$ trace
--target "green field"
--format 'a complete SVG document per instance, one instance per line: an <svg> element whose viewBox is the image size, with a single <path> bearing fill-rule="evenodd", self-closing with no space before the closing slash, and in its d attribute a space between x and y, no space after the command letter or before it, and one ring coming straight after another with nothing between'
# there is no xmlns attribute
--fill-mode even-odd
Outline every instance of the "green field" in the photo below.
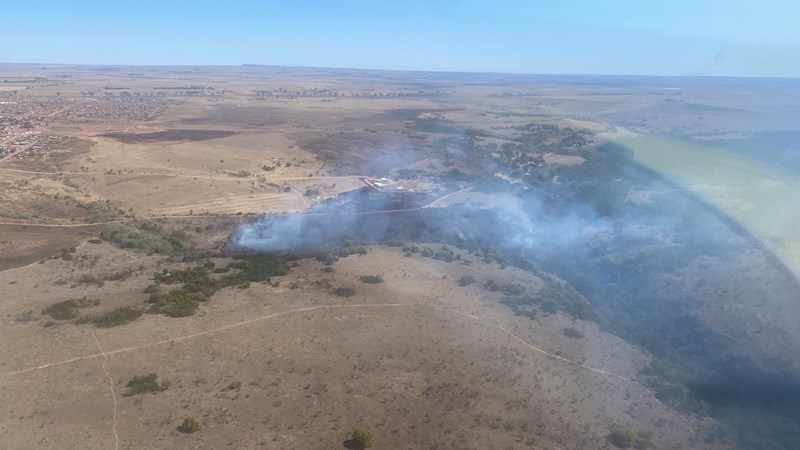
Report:
<svg viewBox="0 0 800 450"><path fill-rule="evenodd" d="M796 276L800 277L800 180L793 174L721 148L684 142L667 138L651 136L642 136L617 141L633 151L637 161L677 182L719 209L735 220L773 251Z"/></svg>

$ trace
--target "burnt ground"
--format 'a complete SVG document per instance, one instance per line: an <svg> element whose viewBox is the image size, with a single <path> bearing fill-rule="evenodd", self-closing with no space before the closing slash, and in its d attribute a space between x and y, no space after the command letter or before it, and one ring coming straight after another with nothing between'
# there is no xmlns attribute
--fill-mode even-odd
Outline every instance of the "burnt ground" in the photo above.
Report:
<svg viewBox="0 0 800 450"><path fill-rule="evenodd" d="M233 131L201 129L196 130L192 129L173 129L163 131L147 133L106 133L98 136L111 138L120 142L128 144L161 142L170 141L202 141L223 138L231 136L235 134Z"/></svg>

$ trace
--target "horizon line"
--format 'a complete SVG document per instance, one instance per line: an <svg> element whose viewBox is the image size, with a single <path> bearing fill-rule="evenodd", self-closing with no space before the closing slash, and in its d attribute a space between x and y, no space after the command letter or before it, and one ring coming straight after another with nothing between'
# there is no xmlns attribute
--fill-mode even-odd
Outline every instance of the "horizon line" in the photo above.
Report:
<svg viewBox="0 0 800 450"><path fill-rule="evenodd" d="M477 75L534 76L570 76L603 77L638 77L661 78L697 78L754 79L791 80L800 80L800 77L768 75L723 75L695 74L675 75L639 73L603 73L581 72L530 72L459 70L410 69L324 66L304 65L290 65L255 63L225 64L149 64L89 63L37 62L22 62L0 61L0 66L12 65L23 66L72 66L95 67L151 67L155 68L180 67L198 67L221 68L252 67L325 70L341 70L383 72L417 73L440 74Z"/></svg>

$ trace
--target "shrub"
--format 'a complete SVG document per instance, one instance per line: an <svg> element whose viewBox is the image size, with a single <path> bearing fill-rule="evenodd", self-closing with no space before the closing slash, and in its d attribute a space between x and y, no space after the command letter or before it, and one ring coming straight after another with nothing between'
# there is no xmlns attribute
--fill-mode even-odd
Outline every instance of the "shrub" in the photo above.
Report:
<svg viewBox="0 0 800 450"><path fill-rule="evenodd" d="M160 272L154 274L155 283L144 290L151 294L149 300L151 305L148 312L164 314L173 317L184 317L193 315L201 302L206 302L219 290L226 287L236 286L241 289L246 289L254 282L271 282L271 276L278 275L286 275L289 271L289 266L286 259L271 255L257 255L236 261L224 268L217 268L210 263L183 270L174 270L164 269ZM181 287L168 292L161 292L160 285L182 283ZM211 277L209 268L215 273L224 275L218 278ZM232 273L232 269L238 269L238 272Z"/></svg>
<svg viewBox="0 0 800 450"><path fill-rule="evenodd" d="M467 286L474 283L476 281L475 280L474 276L468 275L469 276L464 276L459 279L457 283L460 286Z"/></svg>
<svg viewBox="0 0 800 450"><path fill-rule="evenodd" d="M56 303L44 309L41 313L49 315L56 320L70 320L78 317L79 309L99 305L100 301L95 299L93 300L84 297L79 299L71 299Z"/></svg>
<svg viewBox="0 0 800 450"><path fill-rule="evenodd" d="M142 311L140 310L125 306L94 316L83 316L77 320L77 323L92 323L96 326L102 328L108 328L123 325L132 322L142 315Z"/></svg>
<svg viewBox="0 0 800 450"><path fill-rule="evenodd" d="M370 284L379 284L383 282L385 280L379 275L364 275L366 276L361 276L360 279L363 283Z"/></svg>
<svg viewBox="0 0 800 450"><path fill-rule="evenodd" d="M178 289L162 294L151 294L151 300L152 304L149 310L150 312L163 314L172 317L185 317L193 315L199 306L199 301L205 301L208 299L199 293L190 293L183 289Z"/></svg>
<svg viewBox="0 0 800 450"><path fill-rule="evenodd" d="M190 434L201 430L202 426L197 418L193 416L189 416L184 419L183 424L179 427L179 431Z"/></svg>
<svg viewBox="0 0 800 450"><path fill-rule="evenodd" d="M125 385L128 389L123 395L125 397L152 392L160 392L166 390L170 384L167 380L159 384L157 381L158 376L154 373L149 373L151 374L135 376Z"/></svg>
<svg viewBox="0 0 800 450"><path fill-rule="evenodd" d="M360 255L364 255L368 253L368 249L366 247L362 246L351 246L347 248L347 250L350 255L356 254Z"/></svg>
<svg viewBox="0 0 800 450"><path fill-rule="evenodd" d="M628 428L619 426L613 428L607 437L608 442L617 447L626 449L629 448L634 448L638 450L646 449L652 446L648 435L643 434L641 435Z"/></svg>
<svg viewBox="0 0 800 450"><path fill-rule="evenodd" d="M584 337L584 336L581 332L574 328L568 327L570 328L567 328L563 329L563 334L568 337L576 339L580 339Z"/></svg>
<svg viewBox="0 0 800 450"><path fill-rule="evenodd" d="M151 231L153 227L146 224L141 225L141 229L135 227L127 224L117 223L112 223L106 225L100 236L105 240L113 243L122 248L139 249L151 253L169 254L182 249L181 242L173 238L168 240Z"/></svg>
<svg viewBox="0 0 800 450"><path fill-rule="evenodd" d="M327 253L325 254L321 254L316 257L316 259L326 265L330 265L337 261L338 261L339 258L335 255L331 253Z"/></svg>
<svg viewBox="0 0 800 450"><path fill-rule="evenodd" d="M352 434L352 438L357 448L362 449L370 448L373 444L373 437L370 431L363 428L359 428L354 430Z"/></svg>
<svg viewBox="0 0 800 450"><path fill-rule="evenodd" d="M439 260L447 262L451 262L457 259L460 259L460 255L456 255L453 251L448 248L443 246L440 250L435 252L432 256L433 259Z"/></svg>
<svg viewBox="0 0 800 450"><path fill-rule="evenodd" d="M415 254L419 252L420 250L418 246L412 245L406 245L402 247L402 251L405 252L406 256L410 256L411 254Z"/></svg>
<svg viewBox="0 0 800 450"><path fill-rule="evenodd" d="M388 240L386 245L390 247L404 247L404 242L400 239L396 237L393 237Z"/></svg>
<svg viewBox="0 0 800 450"><path fill-rule="evenodd" d="M337 296L344 297L349 297L353 296L356 292L355 288L349 287L340 287L331 290L331 293Z"/></svg>
<svg viewBox="0 0 800 450"><path fill-rule="evenodd" d="M99 287L102 287L104 285L103 281L98 278L90 273L84 273L78 278L77 282L81 284L95 284Z"/></svg>

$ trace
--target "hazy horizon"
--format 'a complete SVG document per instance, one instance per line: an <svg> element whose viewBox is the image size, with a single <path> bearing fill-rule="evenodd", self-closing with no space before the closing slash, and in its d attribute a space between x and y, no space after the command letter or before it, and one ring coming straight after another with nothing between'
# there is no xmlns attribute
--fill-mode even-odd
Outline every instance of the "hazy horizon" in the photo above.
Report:
<svg viewBox="0 0 800 450"><path fill-rule="evenodd" d="M0 65L19 66L53 66L74 67L150 67L155 68L188 67L226 68L245 67L330 70L389 72L401 72L431 74L497 75L523 76L568 77L618 77L641 78L674 78L697 79L765 79L800 80L800 76L746 75L724 75L694 74L672 75L641 73L603 73L581 72L523 72L501 71L453 70L414 69L336 66L294 65L261 63L217 64L156 64L98 63L40 62L0 61Z"/></svg>
<svg viewBox="0 0 800 450"><path fill-rule="evenodd" d="M415 0L396 5L359 2L343 4L320 1L275 5L246 2L227 4L215 2L112 2L9 4L4 9L7 34L14 42L0 50L0 60L27 63L49 60L53 63L161 65L237 65L242 63L297 67L350 67L359 69L532 74L705 75L761 77L800 77L800 35L791 19L800 15L800 6L773 0L761 2L693 2L682 0L667 5L611 1L601 6L572 1L540 5L517 2L495 4L484 1L457 1L432 4Z"/></svg>

